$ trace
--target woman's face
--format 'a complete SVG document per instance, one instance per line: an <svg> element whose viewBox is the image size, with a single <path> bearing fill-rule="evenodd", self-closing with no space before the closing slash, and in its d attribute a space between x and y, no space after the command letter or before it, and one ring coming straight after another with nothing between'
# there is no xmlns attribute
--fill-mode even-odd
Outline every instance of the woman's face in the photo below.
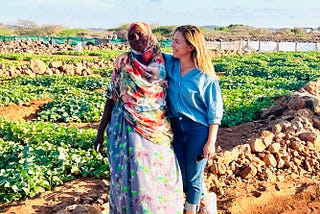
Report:
<svg viewBox="0 0 320 214"><path fill-rule="evenodd" d="M191 54L192 50L193 50L193 46L188 44L184 36L180 31L176 31L173 36L173 40L171 46L173 51L173 55L175 58L179 58L179 59L190 54Z"/></svg>
<svg viewBox="0 0 320 214"><path fill-rule="evenodd" d="M139 26L136 26L129 31L128 36L129 44L132 49L139 52L143 52L147 47L148 43L148 37L147 33L142 30Z"/></svg>

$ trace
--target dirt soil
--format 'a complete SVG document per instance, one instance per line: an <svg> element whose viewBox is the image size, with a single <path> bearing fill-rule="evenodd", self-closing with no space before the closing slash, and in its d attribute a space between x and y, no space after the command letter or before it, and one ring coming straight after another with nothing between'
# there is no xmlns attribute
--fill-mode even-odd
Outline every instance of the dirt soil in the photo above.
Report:
<svg viewBox="0 0 320 214"><path fill-rule="evenodd" d="M298 176L292 177L288 177L283 180L271 183L254 180L238 183L225 189L223 194L218 194L218 214L276 214L276 213L287 214L320 213L320 172L318 176L310 177ZM61 214L74 213L108 213L108 181L91 177L83 178L81 177L46 192L34 198L19 201L6 204L0 204L0 213L13 214L41 213L46 214L57 213ZM245 143L247 139L267 126L267 121L254 121L256 122L244 123L235 127L227 128L221 127L218 134L218 139L217 146L224 150L230 150L235 146ZM29 105L21 106L14 105L0 108L0 116L12 121L24 121L34 119L41 108L49 100L33 100ZM98 124L72 124L69 126L76 126L82 128L97 128Z"/></svg>

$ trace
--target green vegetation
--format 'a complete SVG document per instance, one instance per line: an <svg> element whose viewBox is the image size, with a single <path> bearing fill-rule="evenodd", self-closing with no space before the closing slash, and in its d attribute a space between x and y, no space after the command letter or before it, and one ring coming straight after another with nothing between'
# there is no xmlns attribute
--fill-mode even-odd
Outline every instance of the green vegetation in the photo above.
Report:
<svg viewBox="0 0 320 214"><path fill-rule="evenodd" d="M13 33L10 29L6 28L0 28L0 35L4 36L8 36L13 34Z"/></svg>
<svg viewBox="0 0 320 214"><path fill-rule="evenodd" d="M258 118L259 112L262 108L268 107L276 103L276 98L287 95L297 90L309 81L319 79L320 77L320 60L318 56L319 52L281 52L277 53L260 53L244 56L225 56L218 58L212 60L217 73L225 73L221 78L221 87L223 95L225 109L224 116L222 123L223 126L233 126L244 122L248 122Z"/></svg>
<svg viewBox="0 0 320 214"><path fill-rule="evenodd" d="M43 121L58 122L96 122L100 120L105 100L102 90L97 89L104 89L108 81L108 78L97 76L89 76L85 77L52 75L53 76L42 76L30 77L20 76L11 80L4 81L1 87L0 94L0 105L6 105L14 103L19 104L28 103L31 99L50 98L55 99L47 104L39 114L38 119Z"/></svg>
<svg viewBox="0 0 320 214"><path fill-rule="evenodd" d="M119 54L123 52L123 50L115 50L105 49L105 50L87 51L80 51L82 52L76 51L60 51L56 52L56 55L61 55L78 56L95 56L99 57L99 59L107 60L108 61L112 59L115 59Z"/></svg>
<svg viewBox="0 0 320 214"><path fill-rule="evenodd" d="M256 77L262 77L266 79L274 79L280 77L292 79L303 80L314 80L320 77L319 69L320 71L320 60L318 52L279 52L277 53L258 53L246 56L226 56L213 60L215 67L216 72L225 72L225 76L240 76L244 75Z"/></svg>
<svg viewBox="0 0 320 214"><path fill-rule="evenodd" d="M87 35L90 31L91 30L85 29L79 29L77 28L73 29L69 29L65 28L63 29L57 33L57 36L62 37L71 37L76 36Z"/></svg>
<svg viewBox="0 0 320 214"><path fill-rule="evenodd" d="M159 26L161 27L156 27L152 30L156 37L156 38L163 39L167 38L171 38L174 33L174 30L179 26Z"/></svg>
<svg viewBox="0 0 320 214"><path fill-rule="evenodd" d="M0 203L16 200L27 197L33 197L46 190L50 190L55 186L60 185L75 178L77 176L83 176L94 175L98 177L108 177L108 165L107 158L103 155L93 150L90 143L95 135L95 131L91 129L86 130L82 130L74 128L67 128L64 126L51 123L38 122L14 123L0 119L0 154L1 158L0 165Z"/></svg>
<svg viewBox="0 0 320 214"><path fill-rule="evenodd" d="M10 60L13 62L17 64L18 63L13 61L19 61L23 64L24 63L20 61L30 61L32 59L40 59L47 64L54 61L61 61L67 64L81 62L85 60L89 62L93 62L102 60L109 61L114 58L118 55L124 51L119 50L115 50L105 49L107 50L91 51L83 51L79 52L75 51L62 51L58 52L54 55L41 55L25 53L11 53L1 54L0 52L0 62L1 62L5 65L7 65L4 60ZM92 58L88 57L84 57L87 56L97 56ZM7 61L9 65L10 65L9 61ZM83 57L78 57L80 56L85 56ZM68 55L67 57L64 55Z"/></svg>
<svg viewBox="0 0 320 214"><path fill-rule="evenodd" d="M262 108L268 107L276 103L276 98L279 97L288 95L299 88L307 82L305 81L293 79L289 79L278 77L273 78L275 79L267 79L259 77L245 76L225 76L221 77L220 83L223 96L224 108L224 114L222 122L222 126L234 126L244 122L249 122L258 119L259 113Z"/></svg>

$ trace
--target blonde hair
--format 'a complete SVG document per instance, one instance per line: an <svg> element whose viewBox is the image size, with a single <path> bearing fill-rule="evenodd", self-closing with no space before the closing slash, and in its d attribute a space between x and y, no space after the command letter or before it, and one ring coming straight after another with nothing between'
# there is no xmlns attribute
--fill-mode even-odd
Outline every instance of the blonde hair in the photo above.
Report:
<svg viewBox="0 0 320 214"><path fill-rule="evenodd" d="M191 25L183 25L178 27L175 31L176 32L178 31L182 33L187 43L187 44L191 45L195 48L194 49L191 54L196 67L203 72L210 75L216 76L215 72L210 56L207 51L204 37L200 29L195 26Z"/></svg>

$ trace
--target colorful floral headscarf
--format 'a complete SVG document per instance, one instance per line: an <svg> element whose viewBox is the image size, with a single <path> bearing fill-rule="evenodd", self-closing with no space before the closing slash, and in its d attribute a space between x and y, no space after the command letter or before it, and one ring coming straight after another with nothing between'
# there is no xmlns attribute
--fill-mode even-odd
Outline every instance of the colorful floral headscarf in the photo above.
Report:
<svg viewBox="0 0 320 214"><path fill-rule="evenodd" d="M146 48L143 52L137 52L131 49L128 63L123 63L120 69L114 71L111 83L112 97L115 102L121 102L125 111L125 118L137 132L154 143L171 143L172 135L169 123L165 117L166 109L167 81L164 60L157 41L148 25L141 22L135 22L129 26L129 31L133 28L139 26L148 36L148 44Z"/></svg>

